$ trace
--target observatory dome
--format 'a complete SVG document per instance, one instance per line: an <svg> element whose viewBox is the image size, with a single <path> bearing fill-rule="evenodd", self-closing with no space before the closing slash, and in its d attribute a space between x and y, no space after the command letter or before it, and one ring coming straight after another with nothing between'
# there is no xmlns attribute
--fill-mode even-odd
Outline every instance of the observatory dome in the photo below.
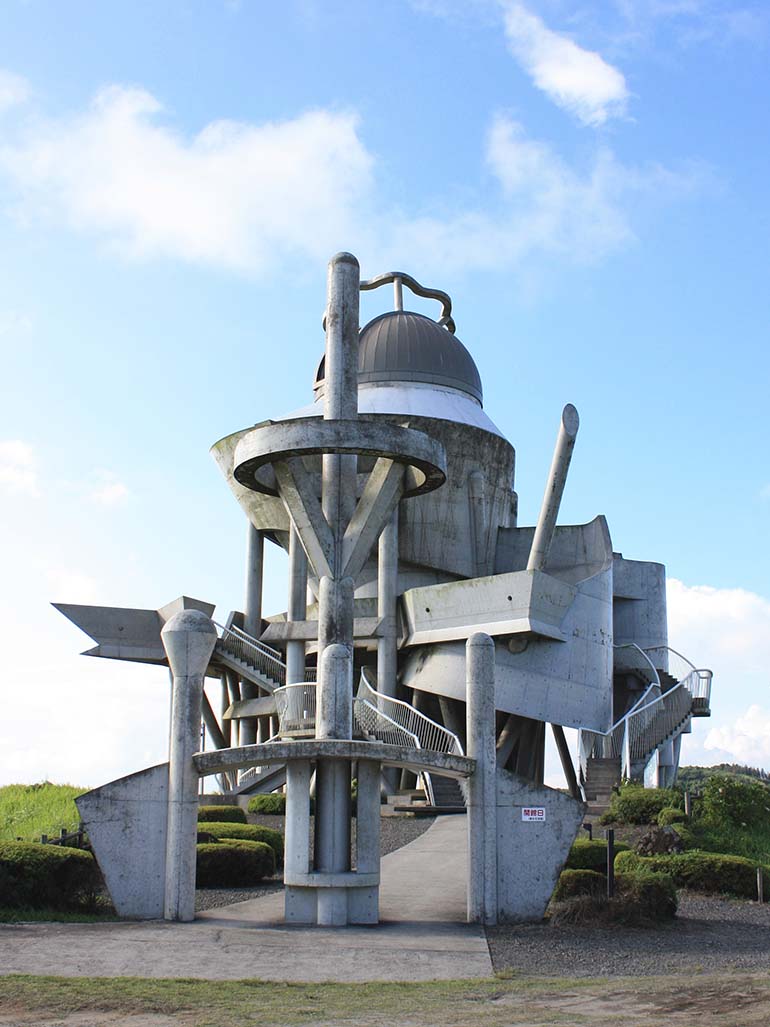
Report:
<svg viewBox="0 0 770 1027"><path fill-rule="evenodd" d="M427 316L407 311L391 311L378 316L368 323L360 332L358 378L359 386L371 384L420 383L435 387L454 389L469 395L481 405L483 396L480 375L473 359L468 351L456 336ZM314 387L317 393L322 387L324 379L324 358L317 369Z"/></svg>

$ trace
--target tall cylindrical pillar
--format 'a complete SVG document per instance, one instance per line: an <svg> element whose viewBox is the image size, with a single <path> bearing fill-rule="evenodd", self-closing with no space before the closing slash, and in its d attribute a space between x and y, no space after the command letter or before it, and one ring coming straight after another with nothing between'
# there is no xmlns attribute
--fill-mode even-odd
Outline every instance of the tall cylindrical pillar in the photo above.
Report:
<svg viewBox="0 0 770 1027"><path fill-rule="evenodd" d="M468 893L467 916L469 921L493 925L497 920L497 855L495 705L495 656L494 643L488 634L474 633L466 643L467 738L468 756L476 760L476 768L468 783Z"/></svg>
<svg viewBox="0 0 770 1027"><path fill-rule="evenodd" d="M289 539L289 591L287 617L288 622L302 621L306 620L307 602L307 586L308 566L307 557L295 529L291 527ZM298 683L305 681L305 640L288 640L286 648L286 684Z"/></svg>
<svg viewBox="0 0 770 1027"><path fill-rule="evenodd" d="M198 809L198 776L191 758L200 745L201 708L205 673L217 638L215 626L200 610L182 610L173 616L162 629L161 636L173 677L172 722L170 745L164 916L168 920L190 921L194 919L197 821Z"/></svg>
<svg viewBox="0 0 770 1027"><path fill-rule="evenodd" d="M249 520L247 530L244 623L244 631L253 637L257 638L261 635L264 547L264 536Z"/></svg>
<svg viewBox="0 0 770 1027"><path fill-rule="evenodd" d="M332 576L324 576L319 583L319 660L316 737L351 738L353 617L353 580L342 576L342 539L356 505L357 457L326 453L322 463L322 507L334 541ZM354 255L340 252L329 262L327 287L324 416L328 420L355 420L358 415L358 360L360 267ZM316 775L315 868L318 872L343 872L350 869L350 766L346 761L320 760ZM347 897L345 889L323 888L318 889L318 924L347 923Z"/></svg>

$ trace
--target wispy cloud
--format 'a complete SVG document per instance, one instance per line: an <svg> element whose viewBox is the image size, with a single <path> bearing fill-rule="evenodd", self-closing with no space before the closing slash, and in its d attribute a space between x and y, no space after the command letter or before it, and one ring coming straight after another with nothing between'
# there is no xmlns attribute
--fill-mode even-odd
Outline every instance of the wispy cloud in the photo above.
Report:
<svg viewBox="0 0 770 1027"><path fill-rule="evenodd" d="M38 495L38 480L35 455L32 447L27 443L21 440L6 440L0 442L0 487L12 494L19 494L34 496Z"/></svg>
<svg viewBox="0 0 770 1027"><path fill-rule="evenodd" d="M639 168L622 165L607 147L600 147L578 167L569 164L548 144L528 136L522 126L504 114L492 120L485 152L479 155L479 184L459 208L454 196L433 194L430 214L419 203L391 202L377 180L378 163L365 144L356 115L318 110L281 122L263 124L215 122L187 138L163 120L161 104L143 90L112 87L101 92L85 112L45 122L34 120L0 148L0 172L10 179L27 224L50 219L96 236L126 258L140 260L164 258L263 275L290 261L321 260L340 248L355 248L375 267L412 260L429 272L510 269L538 253L580 262L599 259L634 238L632 211L644 193L659 200L699 188L696 178L654 166Z"/></svg>
<svg viewBox="0 0 770 1027"><path fill-rule="evenodd" d="M30 94L28 82L22 77L10 71L0 69L0 114L26 101Z"/></svg>
<svg viewBox="0 0 770 1027"><path fill-rule="evenodd" d="M36 125L15 145L5 145L0 151L0 165L10 174L33 210L43 205L58 212L74 227L108 236L125 254L135 257L181 256L189 262L213 263L239 269L262 269L273 261L275 252L308 251L326 254L332 241L347 237L355 202L368 187L372 159L358 137L354 114L313 111L280 123L251 124L222 121L211 123L189 141L160 122L161 104L145 90L113 86L102 91L84 114Z"/></svg>
<svg viewBox="0 0 770 1027"><path fill-rule="evenodd" d="M113 472L101 471L97 474L98 484L89 492L88 497L96 505L106 508L111 508L122 504L130 494L128 487Z"/></svg>
<svg viewBox="0 0 770 1027"><path fill-rule="evenodd" d="M624 75L596 52L582 48L570 38L549 28L540 17L520 3L503 0L502 7L505 32L510 52L539 89L555 103L575 116L585 125L599 126L610 118L624 113L629 94Z"/></svg>
<svg viewBox="0 0 770 1027"><path fill-rule="evenodd" d="M770 500L770 481L761 487L760 492L760 497L764 500Z"/></svg>

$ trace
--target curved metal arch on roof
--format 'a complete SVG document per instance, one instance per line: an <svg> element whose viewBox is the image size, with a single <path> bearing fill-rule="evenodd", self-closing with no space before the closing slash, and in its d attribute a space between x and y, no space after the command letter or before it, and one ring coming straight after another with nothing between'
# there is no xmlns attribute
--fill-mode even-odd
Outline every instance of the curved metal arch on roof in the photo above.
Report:
<svg viewBox="0 0 770 1027"><path fill-rule="evenodd" d="M425 287L412 276L404 272L398 271L391 271L361 282L359 291L370 291L391 283L395 285L396 310L403 310L402 291L402 286L406 285L416 295L424 298L437 300L442 306L441 316L436 323L446 328L450 333L454 334L456 330L455 322L451 315L452 303L450 296L444 291Z"/></svg>

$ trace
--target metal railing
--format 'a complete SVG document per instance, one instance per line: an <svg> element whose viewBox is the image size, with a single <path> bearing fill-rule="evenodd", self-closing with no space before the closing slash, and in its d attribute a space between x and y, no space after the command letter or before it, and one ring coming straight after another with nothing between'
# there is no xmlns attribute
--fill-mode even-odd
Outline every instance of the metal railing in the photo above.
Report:
<svg viewBox="0 0 770 1027"><path fill-rule="evenodd" d="M668 646L656 646L644 650L653 657L657 657L659 661L663 658L667 665L667 672L686 687L701 709L708 709L710 705L710 698L713 672L705 668L698 668L682 654Z"/></svg>
<svg viewBox="0 0 770 1027"><path fill-rule="evenodd" d="M278 685L284 685L286 681L286 665L280 652L260 642L235 626L227 628L215 622L214 623L220 634L218 645L228 653L243 663L253 668L263 677L274 682Z"/></svg>
<svg viewBox="0 0 770 1027"><path fill-rule="evenodd" d="M370 672L368 668L363 668L357 697L365 700L410 734L417 738L421 749L463 756L464 752L461 743L455 734L426 716L407 703L386 695L375 690L368 679Z"/></svg>
<svg viewBox="0 0 770 1027"><path fill-rule="evenodd" d="M273 694L275 701L279 724L279 731L281 735L313 735L315 730L317 685L313 682L287 684L274 690Z"/></svg>
<svg viewBox="0 0 770 1027"><path fill-rule="evenodd" d="M648 653L635 643L625 643L613 646L613 672L623 671L634 673L649 685L657 685L659 689L661 685L658 671Z"/></svg>

